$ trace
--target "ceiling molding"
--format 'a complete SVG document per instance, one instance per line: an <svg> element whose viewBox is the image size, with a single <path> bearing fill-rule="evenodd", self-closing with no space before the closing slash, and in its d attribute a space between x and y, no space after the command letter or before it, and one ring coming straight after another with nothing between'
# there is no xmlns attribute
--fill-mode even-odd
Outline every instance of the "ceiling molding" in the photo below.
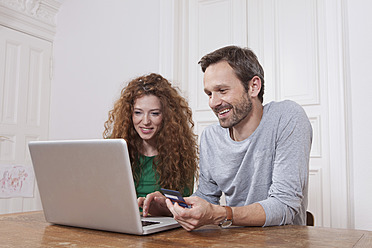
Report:
<svg viewBox="0 0 372 248"><path fill-rule="evenodd" d="M49 41L53 41L56 30L56 17L61 4L61 3L55 0L0 0L0 24L10 28L24 32L41 38Z"/></svg>

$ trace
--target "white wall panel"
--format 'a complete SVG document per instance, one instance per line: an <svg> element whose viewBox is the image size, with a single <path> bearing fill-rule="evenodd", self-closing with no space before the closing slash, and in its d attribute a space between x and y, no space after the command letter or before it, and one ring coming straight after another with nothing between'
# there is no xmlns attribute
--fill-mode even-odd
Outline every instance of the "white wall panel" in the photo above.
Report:
<svg viewBox="0 0 372 248"><path fill-rule="evenodd" d="M323 69L327 77L326 86L323 86L326 83L321 81L322 89L325 93L322 97L322 101L328 103L328 113L327 118L328 132L323 136L329 140L329 162L329 174L325 176L324 180L328 184L331 191L329 195L330 207L330 226L335 227L344 228L353 227L353 222L350 218L352 209L350 203L351 196L350 187L350 177L347 172L350 171L348 160L349 152L346 148L346 143L349 135L346 131L345 127L347 120L345 107L348 101L345 91L345 87L348 79L345 77L348 73L349 69L346 65L345 56L347 53L346 45L347 34L343 23L345 6L343 1L332 0L323 2L322 7L324 8L326 16L324 26L326 29L323 35L326 45L325 55L326 63Z"/></svg>
<svg viewBox="0 0 372 248"><path fill-rule="evenodd" d="M308 201L309 199L308 209L314 216L314 225L317 226L323 226L323 209L322 194L323 196L322 187L322 169L320 168L312 168L314 169L310 169L309 176L309 186Z"/></svg>
<svg viewBox="0 0 372 248"><path fill-rule="evenodd" d="M37 185L36 183L34 186L34 198L23 198L22 200L22 204L23 208L22 210L23 212L30 211L34 211L40 209L42 209L42 205L39 192Z"/></svg>
<svg viewBox="0 0 372 248"><path fill-rule="evenodd" d="M279 99L291 99L303 105L318 104L319 100L318 87L319 89L318 60L318 51L317 44L318 40L317 29L317 9L316 1L312 0L292 1L294 0L286 0L282 1L275 1L275 20L276 28L275 33L277 46L279 75Z"/></svg>
<svg viewBox="0 0 372 248"><path fill-rule="evenodd" d="M15 153L16 147L16 136L15 134L7 133L9 132L5 133L4 134L3 129L0 134L1 137L5 137L2 139L1 138L0 147L0 156L1 160L6 161L14 161L16 157L16 151Z"/></svg>
<svg viewBox="0 0 372 248"><path fill-rule="evenodd" d="M320 119L320 115L313 117L310 116L309 119L312 126L313 132L313 137L311 150L310 157L315 158L313 157L317 157L320 158L322 153L321 150L321 134L320 129L321 131Z"/></svg>
<svg viewBox="0 0 372 248"><path fill-rule="evenodd" d="M18 97L18 93L20 80L21 60L21 47L19 44L12 41L7 41L5 44L5 56L4 61L6 62L2 65L5 69L4 78L1 82L3 91L1 92L2 104L1 114L2 120L0 122L10 124L17 124L17 117Z"/></svg>
<svg viewBox="0 0 372 248"><path fill-rule="evenodd" d="M41 106L42 86L43 75L42 75L45 70L43 67L43 51L38 50L34 49L30 49L29 65L29 69L28 88L27 97L26 124L30 126L40 126L41 110L42 110Z"/></svg>
<svg viewBox="0 0 372 248"><path fill-rule="evenodd" d="M218 48L227 44L231 43L233 30L232 25L232 5L231 1L227 0L206 0L202 1L199 1L198 10L199 26L198 24L199 49L198 54L205 54L211 52L210 48Z"/></svg>
<svg viewBox="0 0 372 248"><path fill-rule="evenodd" d="M23 143L24 152L23 150L24 156L24 160L27 164L31 165L31 158L30 153L28 147L28 143L32 141L36 141L40 140L40 136L38 135L25 135L24 144Z"/></svg>

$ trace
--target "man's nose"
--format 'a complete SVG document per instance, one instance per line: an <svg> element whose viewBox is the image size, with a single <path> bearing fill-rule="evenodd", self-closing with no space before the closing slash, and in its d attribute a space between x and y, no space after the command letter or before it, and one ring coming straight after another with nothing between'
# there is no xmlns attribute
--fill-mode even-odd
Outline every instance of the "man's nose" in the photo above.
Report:
<svg viewBox="0 0 372 248"><path fill-rule="evenodd" d="M220 97L216 94L212 94L209 100L209 105L212 109L222 104L220 103L222 102Z"/></svg>

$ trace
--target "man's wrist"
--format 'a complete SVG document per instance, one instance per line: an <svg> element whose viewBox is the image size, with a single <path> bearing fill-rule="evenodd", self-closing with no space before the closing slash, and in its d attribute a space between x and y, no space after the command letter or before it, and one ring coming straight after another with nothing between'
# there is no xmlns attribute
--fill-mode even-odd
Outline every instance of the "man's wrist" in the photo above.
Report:
<svg viewBox="0 0 372 248"><path fill-rule="evenodd" d="M233 222L233 212L231 207L229 206L224 206L225 212L226 212L226 216L224 220L218 224L222 228L227 228L231 226Z"/></svg>
<svg viewBox="0 0 372 248"><path fill-rule="evenodd" d="M213 224L221 226L221 223L224 223L228 218L230 219L231 217L231 223L232 221L232 208L219 205L213 205L214 209L213 210L214 215L213 220ZM231 213L229 214L228 213L229 211ZM230 209L228 209L225 208L231 208ZM231 209L231 212L230 211L230 210Z"/></svg>
<svg viewBox="0 0 372 248"><path fill-rule="evenodd" d="M224 207L220 205L213 205L213 224L215 225L219 225L224 219L225 221L226 215L226 211Z"/></svg>

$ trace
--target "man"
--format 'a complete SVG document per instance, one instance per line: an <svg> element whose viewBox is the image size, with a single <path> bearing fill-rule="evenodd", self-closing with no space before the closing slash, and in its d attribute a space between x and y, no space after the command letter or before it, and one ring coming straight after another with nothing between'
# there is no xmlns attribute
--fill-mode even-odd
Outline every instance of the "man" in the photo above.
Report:
<svg viewBox="0 0 372 248"><path fill-rule="evenodd" d="M139 199L139 205L143 206L144 216L148 214L171 214L186 230L190 231L207 224L214 224L226 227L231 225L248 226L265 226L291 224L305 225L306 221L309 158L312 136L312 131L310 123L302 107L292 101L272 102L263 106L264 82L264 72L255 55L251 50L234 46L229 46L217 50L203 57L199 63L204 73L204 91L209 97L209 105L219 119L219 125L213 125L206 128L201 136L200 147L200 173L198 190L190 197L184 199L192 208L186 209L165 199L159 192L150 194L144 199ZM222 191L226 197L226 207L218 205Z"/></svg>

